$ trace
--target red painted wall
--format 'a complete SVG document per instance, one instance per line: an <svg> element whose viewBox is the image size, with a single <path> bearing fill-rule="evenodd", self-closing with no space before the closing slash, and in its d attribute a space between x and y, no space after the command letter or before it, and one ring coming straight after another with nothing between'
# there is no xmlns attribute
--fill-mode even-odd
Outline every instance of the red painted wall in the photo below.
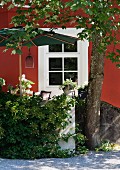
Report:
<svg viewBox="0 0 120 170"><path fill-rule="evenodd" d="M1 53L0 54L0 77L4 78L5 79L7 84L9 84L13 85L18 84L18 73L19 75L18 70L18 56L14 55L15 56L11 56L11 52L9 51L5 53L2 52L3 48L0 48ZM6 86L3 87L6 89Z"/></svg>
<svg viewBox="0 0 120 170"><path fill-rule="evenodd" d="M4 6L4 8L0 8L0 29L5 28L12 27L12 24L10 24L11 20L11 17L15 15L15 10L9 11L8 12L7 6Z"/></svg>
<svg viewBox="0 0 120 170"><path fill-rule="evenodd" d="M11 51L9 50L5 53L1 52L3 51L3 48L0 48L0 77L4 78L6 81L6 86L3 87L3 90L7 90L7 87L9 84L14 86L19 83L19 57L16 53L16 55L11 55ZM38 55L37 57L38 52L38 48L33 46L32 48L31 46L31 54L34 59L34 68L25 68L25 59L28 55L29 52L27 47L23 47L22 52L23 52L22 57L22 73L25 74L27 79L29 79L35 83L35 85L33 85L33 89L34 91L38 91Z"/></svg>
<svg viewBox="0 0 120 170"><path fill-rule="evenodd" d="M108 59L105 60L104 75L104 80L103 84L102 93L101 99L109 103L114 105L115 106L120 107L120 69L117 68L115 64L114 64Z"/></svg>
<svg viewBox="0 0 120 170"><path fill-rule="evenodd" d="M120 108L120 69L116 67L116 63L112 63L110 59L105 58L104 75L104 79L102 89L101 100L105 101L115 106ZM90 72L90 64L91 56L92 46L92 42L91 44L90 42L88 51L89 57L88 61L89 65L88 69ZM108 49L108 51L112 51L113 50L113 46L111 45ZM120 46L118 45L115 47L120 49ZM120 39L120 34L118 34L118 39Z"/></svg>
<svg viewBox="0 0 120 170"><path fill-rule="evenodd" d="M38 91L38 48L34 46L32 46L30 50L31 56L33 57L34 61L34 68L25 68L25 60L26 58L29 54L28 50L29 51L27 47L23 47L22 52L23 52L22 57L22 73L26 75L26 78L34 82L36 84L34 84L32 89L34 92Z"/></svg>

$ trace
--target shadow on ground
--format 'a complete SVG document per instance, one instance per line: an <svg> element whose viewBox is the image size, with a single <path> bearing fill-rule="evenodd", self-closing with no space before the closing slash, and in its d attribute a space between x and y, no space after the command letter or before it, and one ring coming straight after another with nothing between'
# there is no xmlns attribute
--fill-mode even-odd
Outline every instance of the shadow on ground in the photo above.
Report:
<svg viewBox="0 0 120 170"><path fill-rule="evenodd" d="M120 169L120 151L116 152L101 152L97 153L93 152L89 152L88 154L83 156L83 155L75 157L62 159L54 158L48 159L50 158L45 159L29 160L16 160L4 159L0 159L0 170L72 170L97 169Z"/></svg>

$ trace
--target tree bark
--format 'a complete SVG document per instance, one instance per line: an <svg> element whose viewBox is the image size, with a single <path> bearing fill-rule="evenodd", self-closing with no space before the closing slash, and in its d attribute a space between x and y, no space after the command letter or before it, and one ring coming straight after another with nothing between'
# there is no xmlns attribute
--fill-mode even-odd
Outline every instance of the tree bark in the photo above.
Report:
<svg viewBox="0 0 120 170"><path fill-rule="evenodd" d="M96 35L93 43L91 61L91 65L89 79L88 89L88 93L86 101L85 118L85 134L87 138L87 142L86 143L89 149L93 150L96 146L100 144L100 106L100 100L102 88L102 86L104 75L104 60L105 54L104 52L100 53L98 49L101 43L102 39L103 38L99 35Z"/></svg>

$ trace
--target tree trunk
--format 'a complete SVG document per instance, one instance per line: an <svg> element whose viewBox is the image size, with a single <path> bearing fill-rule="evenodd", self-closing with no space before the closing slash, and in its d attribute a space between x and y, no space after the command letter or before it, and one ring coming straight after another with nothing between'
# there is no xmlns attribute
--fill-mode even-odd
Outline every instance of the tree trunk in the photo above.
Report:
<svg viewBox="0 0 120 170"><path fill-rule="evenodd" d="M100 100L102 88L102 86L104 75L104 61L105 53L100 53L98 49L102 40L102 37L98 35L96 35L93 43L91 61L91 66L89 80L88 89L88 93L86 102L85 119L85 134L87 138L87 142L86 143L89 149L94 149L99 143L100 145L100 136L99 132L100 124Z"/></svg>

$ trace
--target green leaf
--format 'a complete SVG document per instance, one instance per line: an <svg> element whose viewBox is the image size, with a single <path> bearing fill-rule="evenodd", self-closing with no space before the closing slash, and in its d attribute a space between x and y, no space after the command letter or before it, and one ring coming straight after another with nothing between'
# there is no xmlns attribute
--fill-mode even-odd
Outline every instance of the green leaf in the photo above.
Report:
<svg viewBox="0 0 120 170"><path fill-rule="evenodd" d="M12 9L13 7L14 9L14 5L12 4L11 4L8 6L8 10Z"/></svg>
<svg viewBox="0 0 120 170"><path fill-rule="evenodd" d="M16 54L16 50L12 50L12 54Z"/></svg>
<svg viewBox="0 0 120 170"><path fill-rule="evenodd" d="M13 51L12 49L12 54L17 54L21 55L22 53L23 52L19 49L14 49Z"/></svg>

